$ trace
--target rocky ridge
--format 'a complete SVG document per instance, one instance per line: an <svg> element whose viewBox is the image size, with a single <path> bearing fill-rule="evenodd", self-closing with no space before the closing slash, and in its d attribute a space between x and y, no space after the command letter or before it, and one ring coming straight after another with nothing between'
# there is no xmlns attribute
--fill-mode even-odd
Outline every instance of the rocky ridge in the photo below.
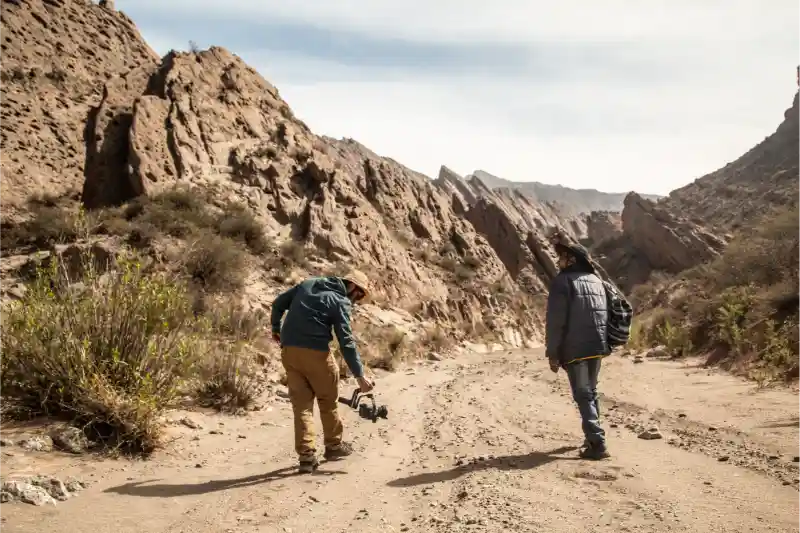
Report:
<svg viewBox="0 0 800 533"><path fill-rule="evenodd" d="M4 211L4 225L26 217L25 202L41 192L79 200L88 208L100 208L181 185L193 187L222 206L233 200L254 212L273 242L296 241L311 249L324 265L355 264L372 273L378 298L398 308L416 308L419 317L454 326L486 324L502 339L536 338L541 328L531 293L542 293L556 268L542 235L546 227L556 225L571 233L586 232L583 223L512 190L491 190L477 179L431 179L377 154L352 139L337 140L313 134L281 98L277 89L233 53L218 47L195 53L171 52L159 61L127 17L111 8L77 0L37 1L8 4L3 11L3 143L4 201L12 208ZM269 272L255 269L244 297L253 307L267 307L278 289Z"/></svg>
<svg viewBox="0 0 800 533"><path fill-rule="evenodd" d="M565 215L576 216L582 214L586 215L594 211L604 211L621 212L623 208L623 203L626 193L611 193L603 192L592 189L574 189L558 185L553 185L536 182L514 182L499 177L482 170L476 170L469 176L479 179L491 189L506 188L520 191L537 202L554 204ZM642 196L651 200L658 200L660 196L647 194Z"/></svg>
<svg viewBox="0 0 800 533"><path fill-rule="evenodd" d="M681 213L722 233L731 231L761 218L769 207L796 206L798 199L798 164L800 140L798 134L800 123L800 107L798 103L798 93L795 93L791 106L784 113L783 120L774 132L743 155L727 165L696 180L687 186L674 190L659 203L664 209Z"/></svg>
<svg viewBox="0 0 800 533"><path fill-rule="evenodd" d="M770 214L772 209L798 205L798 97L796 93L792 105L784 114L784 119L775 132L735 161L685 187L675 190L666 198L654 202L632 192L626 196L621 217L621 233L610 215L594 211L587 218L588 243L600 257L600 262L621 285L628 290L648 280L652 272L677 273L718 257L739 227L744 227Z"/></svg>

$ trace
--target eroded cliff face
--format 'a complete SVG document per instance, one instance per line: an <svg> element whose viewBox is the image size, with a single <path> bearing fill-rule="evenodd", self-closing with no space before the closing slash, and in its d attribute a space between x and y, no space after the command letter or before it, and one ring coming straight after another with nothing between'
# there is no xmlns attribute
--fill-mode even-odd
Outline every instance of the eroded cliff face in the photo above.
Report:
<svg viewBox="0 0 800 533"><path fill-rule="evenodd" d="M585 244L590 247L596 247L607 241L620 237L622 233L622 220L621 213L606 211L593 211L585 218L586 230Z"/></svg>
<svg viewBox="0 0 800 533"><path fill-rule="evenodd" d="M682 188L677 189L659 203L664 209L684 215L699 223L712 227L716 232L725 233L746 225L760 218L772 209L782 206L796 206L798 201L798 185L800 178L798 171L800 111L796 92L791 107L786 110L782 121L774 133L770 135L736 160Z"/></svg>
<svg viewBox="0 0 800 533"><path fill-rule="evenodd" d="M87 1L65 0L4 1L0 17L3 35L1 76L2 118L2 172L3 218L8 221L18 215L28 197L45 192L54 195L80 195L86 178L87 160L92 160L88 168L106 160L125 161L120 155L98 153L98 145L118 127L118 119L126 120L123 112L107 116L99 107L107 81L117 77L131 77L130 72L145 71L138 78L145 79L158 66L159 58L144 41L133 23L123 14ZM125 145L107 146L107 152L125 149Z"/></svg>
<svg viewBox="0 0 800 533"><path fill-rule="evenodd" d="M672 272L678 272L715 258L724 247L725 241L695 223L675 216L635 193L630 193L625 200L625 207L622 214L623 233L628 236L632 244L647 257L650 264L654 269Z"/></svg>
<svg viewBox="0 0 800 533"><path fill-rule="evenodd" d="M251 209L276 244L289 240L302 243L327 265L354 264L371 272L378 297L393 306L417 309L422 316L449 324L490 324L495 330L512 329L534 338L540 329L538 299L557 269L543 233L552 225L576 235L586 233L585 224L578 217L564 217L552 206L539 203L511 190L490 190L476 178L468 182L445 168L436 181L378 155L352 139L337 140L313 134L282 99L277 89L234 54L219 47L196 53L171 53L159 60L124 15L80 0L36 1L8 5L3 11L4 49L3 74L9 81L3 85L4 149L4 200L16 206L12 218L25 216L25 201L36 194L68 195L93 210L180 185L192 187L221 206L231 201ZM49 73L64 57L71 69L64 77L13 74L24 67ZM246 295L268 305L269 297L249 288ZM267 273L254 272L255 287L266 286ZM32 26L38 46L22 30ZM41 143L30 138L36 130L41 136Z"/></svg>

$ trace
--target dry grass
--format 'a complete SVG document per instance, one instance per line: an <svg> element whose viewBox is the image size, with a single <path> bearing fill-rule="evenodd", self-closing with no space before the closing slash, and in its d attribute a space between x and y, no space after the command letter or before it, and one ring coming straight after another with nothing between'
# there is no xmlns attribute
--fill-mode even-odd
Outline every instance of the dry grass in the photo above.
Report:
<svg viewBox="0 0 800 533"><path fill-rule="evenodd" d="M452 337L442 328L438 326L429 327L418 335L412 335L393 325L380 326L363 319L353 321L353 329L357 342L357 346L364 365L370 367L393 371L403 364L413 360L426 357L433 352L443 353L453 346ZM336 357L340 360L340 368L343 376L349 373L342 359L338 346L335 350Z"/></svg>
<svg viewBox="0 0 800 533"><path fill-rule="evenodd" d="M130 453L150 454L161 442L163 412L189 394L202 404L228 410L249 406L258 392L258 376L251 348L263 330L263 315L245 311L231 301L222 305L216 304L202 314L196 314L189 293L181 280L163 273L146 274L135 259L118 259L116 269L101 273L88 254L83 259L79 279L71 278L68 267L55 259L39 271L22 300L3 309L2 359L0 369L4 414L19 417L49 415L68 419L84 429L90 439L110 448Z"/></svg>
<svg viewBox="0 0 800 533"><path fill-rule="evenodd" d="M47 269L40 272L20 303L4 310L3 353L1 381L5 411L17 414L46 414L67 417L86 429L92 439L126 451L148 453L157 446L161 434L157 416L181 394L182 386L196 364L204 355L186 293L180 283L165 276L144 276L136 262L123 262L119 269L99 276L88 261L80 285L71 285L66 272L55 259Z"/></svg>

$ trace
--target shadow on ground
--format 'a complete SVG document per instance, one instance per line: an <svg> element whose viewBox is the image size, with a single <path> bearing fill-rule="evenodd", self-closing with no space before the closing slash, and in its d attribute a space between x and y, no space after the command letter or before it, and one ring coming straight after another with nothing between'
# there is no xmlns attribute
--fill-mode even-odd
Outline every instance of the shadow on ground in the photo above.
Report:
<svg viewBox="0 0 800 533"><path fill-rule="evenodd" d="M524 455L502 456L483 461L461 465L448 470L419 474L390 481L387 485L393 487L408 487L454 480L461 476L474 471L491 469L508 470L525 470L535 468L557 460L578 460L578 457L566 457L559 454L577 450L576 446L563 446L547 452L532 452Z"/></svg>
<svg viewBox="0 0 800 533"><path fill-rule="evenodd" d="M288 478L300 475L296 467L288 467L261 474L240 478L210 481L196 484L152 484L155 480L127 483L119 486L106 489L103 493L111 493L141 497L158 498L167 498L183 496L199 495L265 483ZM311 476L328 476L338 474L346 474L346 471L326 471L318 470Z"/></svg>
<svg viewBox="0 0 800 533"><path fill-rule="evenodd" d="M797 428L800 423L800 418L794 417L783 421L778 421L765 424L758 427L768 429L793 428Z"/></svg>

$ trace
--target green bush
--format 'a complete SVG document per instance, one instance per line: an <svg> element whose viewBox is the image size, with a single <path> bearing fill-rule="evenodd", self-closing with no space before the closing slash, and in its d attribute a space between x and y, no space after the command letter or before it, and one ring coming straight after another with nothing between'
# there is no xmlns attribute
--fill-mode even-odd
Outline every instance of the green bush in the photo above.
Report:
<svg viewBox="0 0 800 533"><path fill-rule="evenodd" d="M5 412L65 416L84 428L91 439L132 452L149 453L158 445L161 428L158 419L165 408L173 404L196 364L204 355L187 295L181 283L162 275L143 276L138 263L121 260L119 269L100 275L87 260L81 280L71 280L57 260L52 260L46 270L40 270L22 300L4 309L0 374Z"/></svg>

